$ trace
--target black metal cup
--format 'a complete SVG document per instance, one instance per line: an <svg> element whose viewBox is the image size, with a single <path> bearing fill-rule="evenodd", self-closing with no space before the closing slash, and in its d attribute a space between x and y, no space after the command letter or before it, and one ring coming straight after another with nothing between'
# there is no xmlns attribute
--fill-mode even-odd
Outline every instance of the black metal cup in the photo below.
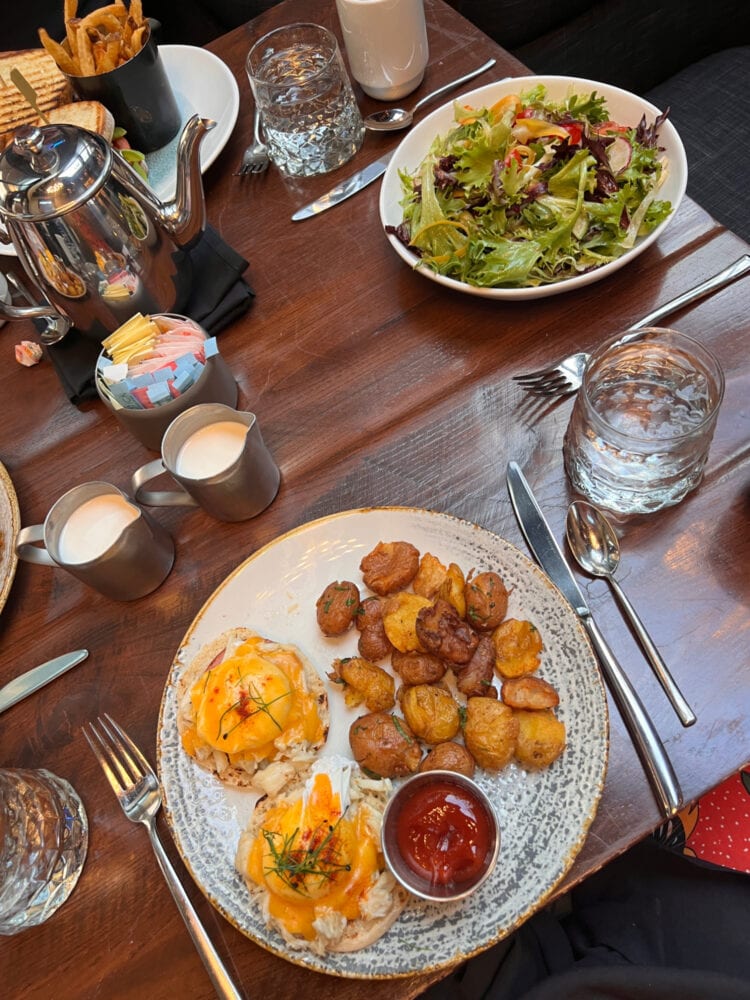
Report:
<svg viewBox="0 0 750 1000"><path fill-rule="evenodd" d="M162 147L173 139L181 125L180 111L150 29L147 40L138 53L125 63L110 72L87 77L68 75L68 79L78 99L99 101L112 113L116 125L124 129L129 143L135 149L146 154Z"/></svg>

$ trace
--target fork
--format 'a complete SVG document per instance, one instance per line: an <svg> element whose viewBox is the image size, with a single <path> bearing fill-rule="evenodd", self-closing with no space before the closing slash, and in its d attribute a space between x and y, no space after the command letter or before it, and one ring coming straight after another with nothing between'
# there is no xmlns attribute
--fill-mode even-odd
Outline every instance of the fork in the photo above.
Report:
<svg viewBox="0 0 750 1000"><path fill-rule="evenodd" d="M591 355L585 352L579 352L565 358L557 364L544 369L513 376L514 380L520 383L522 388L537 395L550 396L564 396L576 392L582 384L583 374ZM724 286L750 270L750 254L745 254L720 272L651 312L628 329L634 332L632 336L626 335L621 338L621 342L625 343L632 338L638 330L653 325L670 314L706 295Z"/></svg>
<svg viewBox="0 0 750 1000"><path fill-rule="evenodd" d="M254 141L244 152L241 164L235 176L244 176L248 174L259 174L266 170L270 161L267 146L263 141L261 135L261 128L260 109L256 103L254 119Z"/></svg>
<svg viewBox="0 0 750 1000"><path fill-rule="evenodd" d="M132 822L145 824L159 865L218 996L224 1000L241 1000L242 995L232 981L212 943L173 867L156 832L156 816L162 804L161 792L155 772L142 753L125 732L107 713L95 723L91 722L81 730L96 757L126 816Z"/></svg>

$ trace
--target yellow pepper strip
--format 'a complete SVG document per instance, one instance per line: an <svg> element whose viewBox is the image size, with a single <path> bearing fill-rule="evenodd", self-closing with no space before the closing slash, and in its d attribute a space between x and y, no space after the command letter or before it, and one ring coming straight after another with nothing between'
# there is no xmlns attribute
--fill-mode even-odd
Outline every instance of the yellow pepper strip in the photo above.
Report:
<svg viewBox="0 0 750 1000"><path fill-rule="evenodd" d="M520 165L532 165L535 159L535 153L529 146L519 144L513 148L513 154L517 159Z"/></svg>
<svg viewBox="0 0 750 1000"><path fill-rule="evenodd" d="M563 139L568 138L569 133L562 127L546 121L542 119L532 118L518 119L512 129L512 134L515 139L522 143L527 143L531 140L545 136L553 136Z"/></svg>
<svg viewBox="0 0 750 1000"><path fill-rule="evenodd" d="M513 109L513 114L516 115L521 111L523 106L519 96L514 94L510 94L502 98L489 108L490 119L493 123L497 123L509 109Z"/></svg>
<svg viewBox="0 0 750 1000"><path fill-rule="evenodd" d="M427 224L420 229L410 241L410 245L419 246L419 242L423 235L429 231L441 227L447 227L454 230L460 231L465 237L463 244L456 246L452 252L458 257L465 255L469 240L469 233L468 229L464 224L451 220L446 219ZM443 264L450 260L451 256L451 252L447 252L442 254L426 256L422 259L438 264Z"/></svg>

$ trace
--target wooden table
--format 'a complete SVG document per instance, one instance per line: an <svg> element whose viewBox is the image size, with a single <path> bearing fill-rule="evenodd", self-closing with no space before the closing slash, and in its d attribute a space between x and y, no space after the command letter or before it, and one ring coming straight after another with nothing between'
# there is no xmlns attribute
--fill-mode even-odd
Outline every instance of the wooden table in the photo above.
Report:
<svg viewBox="0 0 750 1000"><path fill-rule="evenodd" d="M398 138L369 135L355 161L333 176L285 182L275 169L243 181L232 174L251 135L252 106L242 64L252 36L283 22L314 19L336 26L332 5L319 0L291 0L210 45L236 73L242 96L239 122L224 152L206 175L209 222L250 261L247 277L258 295L250 313L220 335L221 349L240 385L240 406L255 411L284 477L275 503L256 520L234 525L215 522L199 510L162 509L156 515L175 537L178 555L172 574L156 593L132 604L114 604L60 572L21 563L0 622L0 684L37 663L84 644L92 653L85 663L6 713L0 724L0 764L48 768L68 778L83 794L91 825L88 863L72 897L46 925L0 942L3 991L8 998L132 998L211 997L212 990L153 859L144 830L126 822L79 730L85 721L106 710L155 758L155 732L161 694L174 652L198 608L236 564L272 538L308 520L353 507L396 504L443 510L482 525L524 548L505 490L505 464L513 458L523 466L559 538L569 498L560 449L571 401L544 406L523 395L509 377L595 343L737 258L748 248L687 198L659 243L610 278L578 291L533 302L500 303L451 292L408 270L389 246L379 224L377 184L321 217L294 224L292 211L397 143ZM641 694L666 744L688 801L712 787L750 757L750 674L747 669L750 536L750 334L747 279L676 316L674 325L710 344L726 369L726 393L705 481L683 504L655 516L631 520L624 526L622 579L699 715L693 729L682 729L618 613L603 581L584 583L595 613ZM2 332L0 457L13 478L25 524L39 522L55 499L78 482L102 478L126 488L131 472L151 456L94 402L76 408L67 401L48 362L28 371L13 363L13 343L34 333L29 325L8 325ZM185 874L191 896L230 969L251 997L285 998L404 998L416 996L434 975L389 981L334 980L278 959L248 940L213 910ZM656 826L661 816L616 709L611 705L611 754L605 791L591 832L563 887L585 878ZM524 71L522 66L439 0L427 0L431 58L423 93L495 55L497 77Z"/></svg>

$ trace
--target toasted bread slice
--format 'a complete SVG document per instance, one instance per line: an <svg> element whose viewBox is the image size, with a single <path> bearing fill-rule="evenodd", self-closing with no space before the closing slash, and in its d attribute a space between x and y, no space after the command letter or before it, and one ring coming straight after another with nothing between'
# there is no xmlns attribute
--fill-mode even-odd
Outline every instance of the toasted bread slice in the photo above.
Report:
<svg viewBox="0 0 750 1000"><path fill-rule="evenodd" d="M48 112L49 123L74 125L100 135L108 142L112 141L115 124L113 116L105 106L96 101L81 101L62 105Z"/></svg>
<svg viewBox="0 0 750 1000"><path fill-rule="evenodd" d="M71 94L70 87L67 79L57 66L53 58L43 49L30 49L0 53L0 148L4 148L17 128L25 124L42 124L42 120L11 81L11 71L16 68L35 91L40 110L46 114L54 108L70 100Z"/></svg>
<svg viewBox="0 0 750 1000"><path fill-rule="evenodd" d="M236 787L251 788L263 794L275 794L309 767L317 752L325 743L329 726L329 710L325 686L314 667L296 647L272 642L245 628L235 628L227 631L201 649L178 680L178 729L184 749L200 766L214 774L223 783ZM205 688L209 673L228 659L248 654L261 657L286 674L290 682L293 708L288 721L280 730L272 745L229 753L206 741L197 730L196 704L200 699L198 681ZM245 716L258 714L243 707Z"/></svg>

